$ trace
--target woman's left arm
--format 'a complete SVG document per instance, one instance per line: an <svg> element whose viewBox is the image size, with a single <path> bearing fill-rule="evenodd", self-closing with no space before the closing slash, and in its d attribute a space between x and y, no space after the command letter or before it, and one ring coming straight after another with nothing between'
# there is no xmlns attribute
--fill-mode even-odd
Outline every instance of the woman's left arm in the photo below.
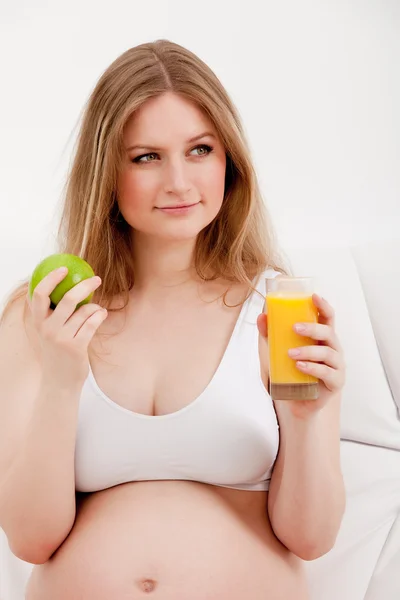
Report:
<svg viewBox="0 0 400 600"><path fill-rule="evenodd" d="M298 333L319 341L318 345L298 348L298 355L292 357L301 371L316 376L319 380L319 399L306 401L274 401L280 428L280 444L270 483L268 502L268 513L274 533L287 548L304 560L313 560L328 552L334 545L345 509L345 492L340 463L340 414L341 392L345 379L345 365L342 350L334 329L334 311L327 301L314 294L313 300L319 312L318 324L303 324L304 330ZM258 326L261 336L267 338L267 315L259 315Z"/></svg>

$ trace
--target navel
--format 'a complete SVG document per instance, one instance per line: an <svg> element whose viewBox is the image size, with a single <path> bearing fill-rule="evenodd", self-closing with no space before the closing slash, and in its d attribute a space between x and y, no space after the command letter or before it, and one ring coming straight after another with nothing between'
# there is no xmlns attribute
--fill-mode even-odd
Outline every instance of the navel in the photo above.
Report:
<svg viewBox="0 0 400 600"><path fill-rule="evenodd" d="M145 579L140 581L139 585L142 591L149 593L155 590L157 582L151 579Z"/></svg>

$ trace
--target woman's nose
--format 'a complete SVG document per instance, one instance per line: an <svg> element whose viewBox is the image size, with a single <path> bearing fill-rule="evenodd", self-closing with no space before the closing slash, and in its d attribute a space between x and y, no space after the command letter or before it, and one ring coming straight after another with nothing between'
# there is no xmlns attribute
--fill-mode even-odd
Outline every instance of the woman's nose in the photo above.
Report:
<svg viewBox="0 0 400 600"><path fill-rule="evenodd" d="M174 193L180 195L186 193L190 190L191 186L189 178L189 174L187 168L181 162L177 161L167 166L164 174L165 180L165 191L169 193Z"/></svg>

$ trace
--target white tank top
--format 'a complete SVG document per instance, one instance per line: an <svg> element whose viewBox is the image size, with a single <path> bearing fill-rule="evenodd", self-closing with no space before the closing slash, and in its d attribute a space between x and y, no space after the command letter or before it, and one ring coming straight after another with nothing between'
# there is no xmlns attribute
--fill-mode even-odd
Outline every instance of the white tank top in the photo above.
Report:
<svg viewBox="0 0 400 600"><path fill-rule="evenodd" d="M268 490L272 469L277 455L279 442L279 428L273 404L261 378L258 344L257 316L263 311L264 298L253 292L243 305L224 355L213 377L202 393L190 404L175 412L164 415L153 416L137 413L120 406L102 392L96 382L91 369L82 389L79 408L75 455L75 473L76 491L93 492L128 482L148 480L189 480L243 490ZM269 269L259 277L256 287L265 297L265 278L279 275L276 271Z"/></svg>

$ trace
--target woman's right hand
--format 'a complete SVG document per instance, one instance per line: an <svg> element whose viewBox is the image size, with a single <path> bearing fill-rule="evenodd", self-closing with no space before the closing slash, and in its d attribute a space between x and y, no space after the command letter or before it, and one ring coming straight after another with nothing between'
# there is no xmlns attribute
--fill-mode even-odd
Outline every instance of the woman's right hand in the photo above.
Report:
<svg viewBox="0 0 400 600"><path fill-rule="evenodd" d="M38 283L33 292L31 301L28 294L28 300L32 315L32 322L41 347L42 376L45 381L50 381L56 385L67 389L82 386L89 372L89 366L88 347L96 331L107 316L107 311L97 304L91 303L84 304L75 310L78 303L82 301L101 285L101 279L95 276L78 283L65 294L54 310L50 308L51 304L50 295L56 286L63 280L67 273L53 270Z"/></svg>

